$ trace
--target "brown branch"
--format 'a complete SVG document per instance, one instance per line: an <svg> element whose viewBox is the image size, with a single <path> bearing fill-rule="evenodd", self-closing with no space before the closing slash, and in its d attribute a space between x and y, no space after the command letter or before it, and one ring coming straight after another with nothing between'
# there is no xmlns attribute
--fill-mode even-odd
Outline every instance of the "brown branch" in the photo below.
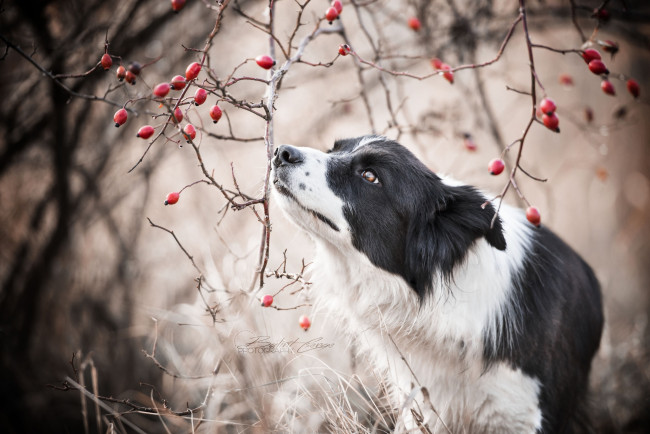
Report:
<svg viewBox="0 0 650 434"><path fill-rule="evenodd" d="M122 104L109 100L104 97L99 97L95 95L83 94L75 91L60 81L53 74L38 63L29 55L26 53L19 47L13 43L1 34L0 33L0 38L7 46L15 51L40 71L48 77L58 86L72 96L93 101L102 101L116 107L122 107Z"/></svg>
<svg viewBox="0 0 650 434"><path fill-rule="evenodd" d="M151 226L162 230L168 233L173 237L177 244L190 261L193 266L198 273L202 276L204 274L201 270L196 264L193 257L185 248L177 237L174 231L168 229L162 226L156 225L158 224L153 223L151 219L147 217L147 219Z"/></svg>

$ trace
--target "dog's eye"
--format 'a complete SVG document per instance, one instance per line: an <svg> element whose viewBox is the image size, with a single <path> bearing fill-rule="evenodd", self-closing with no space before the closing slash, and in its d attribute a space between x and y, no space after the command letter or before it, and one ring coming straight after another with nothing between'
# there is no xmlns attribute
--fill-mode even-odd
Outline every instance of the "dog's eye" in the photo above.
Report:
<svg viewBox="0 0 650 434"><path fill-rule="evenodd" d="M377 176L373 171L369 170L364 170L361 175L367 181L373 183L379 183L379 180Z"/></svg>

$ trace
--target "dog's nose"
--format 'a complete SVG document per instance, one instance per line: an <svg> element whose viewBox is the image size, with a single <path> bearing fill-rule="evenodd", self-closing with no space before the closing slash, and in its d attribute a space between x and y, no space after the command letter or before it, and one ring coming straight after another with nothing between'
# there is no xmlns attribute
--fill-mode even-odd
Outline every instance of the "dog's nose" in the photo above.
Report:
<svg viewBox="0 0 650 434"><path fill-rule="evenodd" d="M302 153L296 148L292 146L288 145L282 145L276 149L275 154L274 163L276 167L282 165L291 165L299 163L303 161L304 157Z"/></svg>

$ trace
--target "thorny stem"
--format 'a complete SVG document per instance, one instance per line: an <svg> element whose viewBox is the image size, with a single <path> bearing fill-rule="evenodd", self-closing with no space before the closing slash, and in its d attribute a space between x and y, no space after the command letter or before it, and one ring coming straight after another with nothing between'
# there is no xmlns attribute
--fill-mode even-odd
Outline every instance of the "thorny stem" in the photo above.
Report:
<svg viewBox="0 0 650 434"><path fill-rule="evenodd" d="M528 203L525 197L521 192L515 182L515 176L518 169L519 169L525 141L528 133L536 118L536 100L537 102L536 86L539 81L535 69L533 50L533 45L530 39L525 6L525 0L519 0L520 10L520 15L525 36L527 52L528 54L531 82L530 86L531 108L531 116L520 138L512 144L519 142L518 152L515 163L512 168L508 180L501 193L496 197L500 199L495 213L491 222L491 226L493 226L498 216L504 198L511 185L515 188L522 200Z"/></svg>
<svg viewBox="0 0 650 434"><path fill-rule="evenodd" d="M180 127L174 115L174 111L179 105L187 93L190 87L189 82L184 88L181 94L177 99L176 103L173 108L170 109L168 120L156 136L150 141L148 146L137 162L128 172L129 174L144 161L144 158L156 140L163 135L168 125L171 123L175 124L178 130L180 131ZM204 46L202 58L200 63L202 67L205 63L208 51L212 44L214 38L220 29L221 23L222 15L230 0L224 0L220 5L214 27L208 37ZM210 179L211 183L218 186L214 179ZM223 192L222 188L219 189ZM197 151L195 146L195 151Z"/></svg>
<svg viewBox="0 0 650 434"><path fill-rule="evenodd" d="M109 100L104 97L99 97L95 95L82 94L73 90L63 83L58 78L61 76L56 76L35 61L31 56L26 53L19 47L6 38L4 35L0 34L0 38L7 46L15 51L53 81L56 85L60 87L72 96L93 101L103 101L116 107L122 107L122 104ZM99 64L96 67L86 73L86 75L95 70Z"/></svg>
<svg viewBox="0 0 650 434"><path fill-rule="evenodd" d="M267 164L263 189L264 193L262 202L264 214L262 219L263 227L258 262L259 288L262 288L264 284L265 270L268 264L270 252L270 239L271 227L269 211L271 166L274 148L274 126L273 122L274 106L277 91L279 84L286 73L293 63L299 62L307 45L314 39L321 34L326 33L336 33L340 31L340 27L326 28L322 28L317 26L313 32L305 37L301 42L295 54L286 60L280 68L276 70L273 68L270 70L266 98L265 108L267 115L264 138L267 154ZM274 1L270 0L270 20L269 29L273 30ZM274 59L274 38L270 38L270 49L271 55ZM248 291L252 291L257 279L254 279Z"/></svg>

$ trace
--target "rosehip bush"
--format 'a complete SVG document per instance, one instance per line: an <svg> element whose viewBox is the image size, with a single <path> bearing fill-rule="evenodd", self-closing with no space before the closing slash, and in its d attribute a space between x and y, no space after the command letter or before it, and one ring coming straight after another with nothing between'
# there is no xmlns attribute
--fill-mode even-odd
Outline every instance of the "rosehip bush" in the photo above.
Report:
<svg viewBox="0 0 650 434"><path fill-rule="evenodd" d="M220 324L247 314L259 321L299 332L298 326L310 331L311 279L320 279L294 269L301 254L309 264L311 254L272 206L270 169L273 152L281 142L324 148L336 138L366 133L383 134L412 148L427 165L483 187L496 208L501 199L524 208L530 201L546 205L545 224L571 235L575 246L594 245L592 257L608 249L598 245L607 235L581 240L590 230L631 235L615 239L617 244L638 238L639 245L650 245L642 226L602 227L609 218L592 219L578 231L570 231L576 215L601 215L602 207L591 199L595 191L605 204L615 204L622 221L644 222L645 165L643 134L632 133L647 117L645 35L639 2L491 2L479 0L468 7L457 1L321 1L277 2L239 1L103 2L87 0L79 11L31 2L29 8L10 2L0 14L0 38L5 104L1 109L0 176L12 199L4 201L3 265L0 307L7 353L17 360L4 370L13 389L29 383L50 384L53 376L45 368L13 382L14 367L45 363L69 347L84 350L66 375L87 380L85 391L119 392L150 379L152 359L176 375L172 386L157 384L152 400L142 385L146 407L161 409L160 417L174 419L169 430L191 432L203 416L177 389L188 375L212 379L224 390L235 390L224 377L231 374L256 391L264 374L249 358L245 364L261 377L243 378L225 349L229 370L176 365L192 357L167 357L169 331L160 320L160 345L153 359L141 357L141 350L151 351L151 341L120 340L124 360L137 361L121 369L128 384L110 381L102 360L92 364L107 336L94 339L95 330L128 330L145 297L160 297L152 305L198 300L199 309L186 324L210 323L213 341L230 342ZM139 259L164 241L170 250L155 255L165 266L140 271ZM260 310L261 294L275 294L290 283L279 306ZM243 411L242 426L263 426L286 432L283 422L245 419L253 412ZM146 418L128 401L112 404L124 419ZM42 354L38 352L41 337L64 333L68 336ZM94 248L89 240L102 239L102 230L116 235L109 249ZM29 406L12 420L33 420L45 410ZM185 189L197 185L192 201L175 208L159 206L177 204ZM138 230L146 217L174 232ZM101 410L100 426L90 431L109 431L110 412ZM525 213L531 225L541 225L540 211ZM11 432L48 432L53 426L7 430ZM600 263L609 282L622 277ZM228 408L241 408L234 394L227 398ZM85 281L87 273L64 270L90 270L106 266ZM352 424L333 431L367 431ZM97 368L98 389L87 382ZM323 427L298 427L295 432L314 432ZM206 403L223 402L218 390ZM215 273L223 273L223 282L210 280ZM209 226L201 227L197 215L209 220ZM7 411L19 413L21 400ZM93 354L85 342L98 342ZM43 402L25 395L25 403ZM619 261L638 261L630 254ZM289 261L281 263L285 247ZM68 330L61 321L75 322Z"/></svg>

